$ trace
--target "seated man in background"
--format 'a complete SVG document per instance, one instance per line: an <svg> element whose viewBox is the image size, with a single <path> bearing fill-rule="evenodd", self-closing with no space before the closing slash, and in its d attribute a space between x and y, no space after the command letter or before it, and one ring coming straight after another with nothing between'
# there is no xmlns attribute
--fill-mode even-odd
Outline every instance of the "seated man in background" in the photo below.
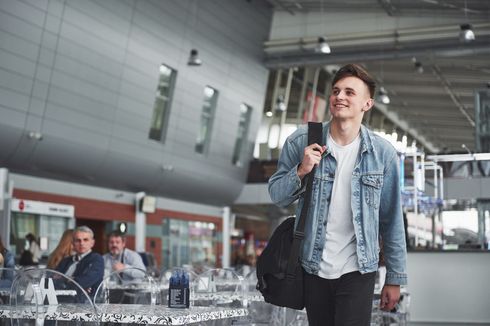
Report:
<svg viewBox="0 0 490 326"><path fill-rule="evenodd" d="M136 268L140 270L125 270L121 276L121 280L130 281L143 278L145 275L146 268L140 255L136 252L130 249L126 248L126 239L124 234L118 231L113 231L108 236L108 245L109 253L107 253L102 257L104 258L105 272L106 276L112 272L116 271L120 272L129 267Z"/></svg>
<svg viewBox="0 0 490 326"><path fill-rule="evenodd" d="M67 257L61 260L56 270L74 279L84 289L85 289L90 296L94 296L96 291L104 276L104 261L101 255L92 251L92 249L95 243L93 231L86 226L80 226L75 229L73 235L73 248L75 252L75 255Z"/></svg>

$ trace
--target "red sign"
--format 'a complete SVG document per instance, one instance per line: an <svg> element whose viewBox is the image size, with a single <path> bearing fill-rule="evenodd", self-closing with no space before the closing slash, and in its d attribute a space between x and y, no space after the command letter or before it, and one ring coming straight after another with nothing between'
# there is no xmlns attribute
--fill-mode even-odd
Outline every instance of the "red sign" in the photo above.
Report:
<svg viewBox="0 0 490 326"><path fill-rule="evenodd" d="M23 211L24 207L24 201L22 200L20 201L19 202L18 206L20 211Z"/></svg>

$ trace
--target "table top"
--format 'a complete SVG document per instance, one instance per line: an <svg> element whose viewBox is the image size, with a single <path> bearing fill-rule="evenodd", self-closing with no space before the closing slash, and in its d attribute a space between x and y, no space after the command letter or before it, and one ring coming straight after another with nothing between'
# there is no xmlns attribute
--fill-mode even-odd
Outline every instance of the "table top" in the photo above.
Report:
<svg viewBox="0 0 490 326"><path fill-rule="evenodd" d="M254 292L234 292L230 291L216 292L203 292L195 291L192 295L191 299L197 300L201 300L220 301L220 300L227 301L243 300L254 301L259 302L264 301L263 296L258 291Z"/></svg>
<svg viewBox="0 0 490 326"><path fill-rule="evenodd" d="M244 308L208 307L192 307L188 309L174 309L159 305L152 306L144 305L106 305L106 307L102 307L102 316L101 318L103 322L130 323L168 325L184 325L190 323L200 322L212 320L240 317L248 315L248 310Z"/></svg>
<svg viewBox="0 0 490 326"><path fill-rule="evenodd" d="M98 305L100 313L100 322L106 322L148 324L163 325L184 325L190 323L221 319L240 317L249 315L247 309L243 308L209 307L192 307L188 309L174 309L159 305L108 304ZM92 306L88 305L62 304L57 305L45 306L46 310L42 316L47 320L72 321L97 321L97 316ZM29 307L27 306L12 310L9 306L0 306L0 318L10 318L11 312L15 318L34 319L38 317L35 306Z"/></svg>

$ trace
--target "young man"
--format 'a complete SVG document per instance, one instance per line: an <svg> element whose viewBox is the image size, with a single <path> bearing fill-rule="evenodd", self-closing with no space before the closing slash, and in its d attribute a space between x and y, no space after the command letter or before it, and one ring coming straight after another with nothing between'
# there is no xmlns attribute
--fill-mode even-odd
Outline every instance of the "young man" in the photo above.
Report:
<svg viewBox="0 0 490 326"><path fill-rule="evenodd" d="M301 127L288 138L283 146L276 173L269 179L269 190L272 202L285 208L299 198L296 216L300 216L305 186L304 177L316 166L309 212L305 227L305 238L302 244L300 259L305 272L305 305L310 325L369 325L371 312L376 270L378 266L380 237L383 242L387 274L381 297L381 309L391 310L400 298L400 285L406 284L406 250L402 214L397 152L391 144L373 133L361 124L364 113L371 109L374 103L375 82L363 68L352 63L341 68L334 77L329 101L332 120L323 125L324 146L307 144L307 128Z"/></svg>
<svg viewBox="0 0 490 326"><path fill-rule="evenodd" d="M107 253L103 256L104 260L106 275L114 271L122 271L127 268L130 267L138 268L140 270L126 270L123 275L125 280L131 280L145 277L146 268L140 255L136 252L130 249L126 248L126 240L124 234L118 231L113 231L108 236L108 245L109 253Z"/></svg>
<svg viewBox="0 0 490 326"><path fill-rule="evenodd" d="M93 231L86 226L80 226L75 229L73 235L73 248L76 254L73 256L67 257L62 260L57 267L56 270L72 278L85 289L90 296L94 296L96 291L104 276L104 263L101 255L92 251L92 249L95 243Z"/></svg>

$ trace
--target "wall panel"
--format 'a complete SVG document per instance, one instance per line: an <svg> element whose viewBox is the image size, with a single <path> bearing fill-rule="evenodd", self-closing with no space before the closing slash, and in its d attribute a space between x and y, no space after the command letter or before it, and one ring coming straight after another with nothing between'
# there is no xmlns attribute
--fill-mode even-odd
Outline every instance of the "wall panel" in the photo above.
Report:
<svg viewBox="0 0 490 326"><path fill-rule="evenodd" d="M37 2L30 0L0 1L0 118L0 127L14 126L0 143L0 151L7 150L9 154L0 155L0 164L18 173L24 173L134 191L145 190L156 195L218 205L231 204L243 186L248 167L248 158L239 169L231 161L240 114L239 107L243 102L254 107L248 140L253 140L260 121L268 74L262 63L263 58L262 43L268 36L271 13L266 3L217 0L147 1L123 0L48 0ZM163 63L177 70L177 75L165 143L148 138L159 75L159 66ZM209 151L203 155L195 152L195 144L201 120L203 90L206 85L216 88L219 92ZM187 58L192 47L198 49L204 63L199 67L187 66ZM38 142L25 136L32 131L40 132L43 140ZM253 149L248 145L245 156L251 158ZM171 167L170 172L161 166Z"/></svg>

